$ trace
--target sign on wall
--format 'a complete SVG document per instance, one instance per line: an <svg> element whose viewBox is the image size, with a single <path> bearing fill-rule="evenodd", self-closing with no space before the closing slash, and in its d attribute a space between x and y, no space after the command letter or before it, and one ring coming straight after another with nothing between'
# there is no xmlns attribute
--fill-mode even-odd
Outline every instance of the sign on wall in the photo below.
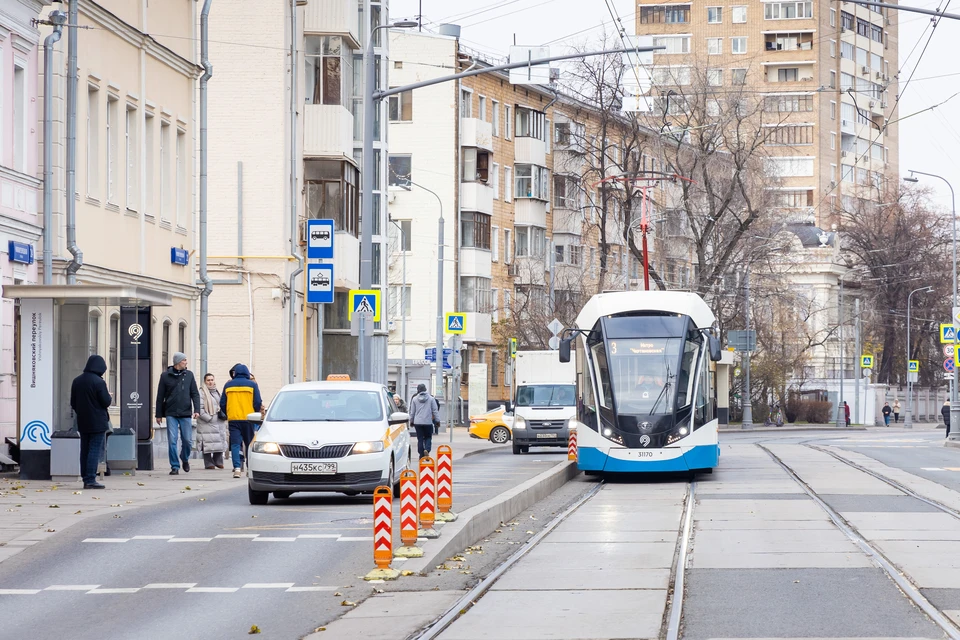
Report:
<svg viewBox="0 0 960 640"><path fill-rule="evenodd" d="M150 307L126 307L121 307L120 338L120 373L119 398L114 398L114 404L119 405L121 413L121 426L133 428L136 432L138 440L149 440L152 423L151 400L152 386L151 363L151 332L152 312Z"/></svg>
<svg viewBox="0 0 960 640"><path fill-rule="evenodd" d="M54 374L55 342L53 301L49 299L23 299L20 306L21 319L20 412L20 426L19 441L22 450L48 450L51 446L50 436L53 430Z"/></svg>

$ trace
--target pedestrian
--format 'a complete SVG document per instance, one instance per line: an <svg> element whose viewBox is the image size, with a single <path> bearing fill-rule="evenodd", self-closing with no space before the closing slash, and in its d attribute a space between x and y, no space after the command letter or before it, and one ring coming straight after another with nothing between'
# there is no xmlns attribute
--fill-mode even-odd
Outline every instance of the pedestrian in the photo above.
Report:
<svg viewBox="0 0 960 640"><path fill-rule="evenodd" d="M201 395L203 402L197 426L197 432L198 446L202 452L206 469L224 469L224 454L228 448L228 430L226 416L220 409L220 393L217 388L215 377L211 372L204 375L204 385L201 391Z"/></svg>
<svg viewBox="0 0 960 640"><path fill-rule="evenodd" d="M106 435L110 428L108 410L113 400L102 377L107 369L104 359L98 355L91 355L88 359L82 374L73 379L70 395L70 405L76 417L78 431L80 435L80 465L84 489L105 489L104 485L96 481L97 467L105 449Z"/></svg>
<svg viewBox="0 0 960 640"><path fill-rule="evenodd" d="M439 423L439 416L438 405L434 397L427 392L426 385L421 383L417 387L418 394L410 402L410 419L415 429L418 441L418 449L419 457L422 458L430 454L434 432L434 425Z"/></svg>
<svg viewBox="0 0 960 640"><path fill-rule="evenodd" d="M948 399L944 404L941 409L941 413L943 418L946 429L946 436L949 436L951 427L950 405L950 401Z"/></svg>
<svg viewBox="0 0 960 640"><path fill-rule="evenodd" d="M849 427L851 423L850 407L846 401L844 401L844 410L846 426Z"/></svg>
<svg viewBox="0 0 960 640"><path fill-rule="evenodd" d="M901 406L899 400L895 400L893 407L894 422L899 424L899 418Z"/></svg>
<svg viewBox="0 0 960 640"><path fill-rule="evenodd" d="M188 362L185 354L178 352L173 355L173 365L161 374L156 401L156 423L161 426L164 417L166 421L168 442L168 455L171 468L169 475L178 475L181 461L184 472L190 472L189 460L192 448L192 419L198 418L202 407L202 402L193 373L187 368ZM181 441L180 451L178 455L178 436Z"/></svg>
<svg viewBox="0 0 960 640"><path fill-rule="evenodd" d="M229 429L229 442L233 467L233 478L240 478L244 465L247 449L254 438L255 424L247 419L249 414L262 411L263 406L259 388L256 382L252 380L248 368L242 364L238 364L232 369L233 379L225 384L220 400L220 409L227 417Z"/></svg>
<svg viewBox="0 0 960 640"><path fill-rule="evenodd" d="M882 411L883 418L884 420L885 426L889 426L892 410L888 402L885 402Z"/></svg>

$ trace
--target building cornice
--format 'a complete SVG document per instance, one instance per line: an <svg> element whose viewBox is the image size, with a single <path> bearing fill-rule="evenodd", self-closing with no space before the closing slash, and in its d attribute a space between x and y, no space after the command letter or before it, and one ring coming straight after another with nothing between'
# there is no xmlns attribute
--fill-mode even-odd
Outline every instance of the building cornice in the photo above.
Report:
<svg viewBox="0 0 960 640"><path fill-rule="evenodd" d="M11 168L0 165L0 178L5 178L22 185L33 188L40 188L42 185L42 180L21 172L11 169Z"/></svg>
<svg viewBox="0 0 960 640"><path fill-rule="evenodd" d="M4 216L0 216L0 233L4 233L28 240L33 241L39 240L42 233L42 226L15 218Z"/></svg>
<svg viewBox="0 0 960 640"><path fill-rule="evenodd" d="M171 293L172 296L180 298L194 300L199 298L201 288L187 284L128 272L120 271L85 263L78 273L78 284L84 284L135 285ZM69 261L57 258L55 269L57 273L65 273L65 268ZM190 267L183 268L193 273Z"/></svg>

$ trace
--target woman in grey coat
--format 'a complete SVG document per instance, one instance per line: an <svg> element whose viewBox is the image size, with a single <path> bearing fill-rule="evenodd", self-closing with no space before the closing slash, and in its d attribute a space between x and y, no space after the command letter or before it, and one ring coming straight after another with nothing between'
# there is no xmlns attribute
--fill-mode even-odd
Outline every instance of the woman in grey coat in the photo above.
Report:
<svg viewBox="0 0 960 640"><path fill-rule="evenodd" d="M197 426L197 446L203 454L205 469L224 468L224 453L228 447L228 428L227 421L219 416L220 394L217 388L214 374L208 373L204 376L204 382L201 393L202 405Z"/></svg>

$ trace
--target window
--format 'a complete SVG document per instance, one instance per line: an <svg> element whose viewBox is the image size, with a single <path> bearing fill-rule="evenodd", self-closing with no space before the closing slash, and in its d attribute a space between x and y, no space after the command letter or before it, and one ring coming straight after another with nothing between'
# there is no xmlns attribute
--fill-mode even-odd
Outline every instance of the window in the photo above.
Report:
<svg viewBox="0 0 960 640"><path fill-rule="evenodd" d="M512 139L512 108L509 106L504 106L504 117L505 135L505 139L509 140Z"/></svg>
<svg viewBox="0 0 960 640"><path fill-rule="evenodd" d="M732 69L732 84L737 85L745 85L746 79L747 69Z"/></svg>
<svg viewBox="0 0 960 640"><path fill-rule="evenodd" d="M540 140L544 140L544 125L545 117L543 113L535 110L518 106L516 108L516 126L515 133L516 137L531 137Z"/></svg>
<svg viewBox="0 0 960 640"><path fill-rule="evenodd" d="M795 208L810 207L814 205L814 195L813 190L806 189L800 190L795 190L790 189L786 190L773 191L773 201L775 206L790 208Z"/></svg>
<svg viewBox="0 0 960 640"><path fill-rule="evenodd" d="M491 352L490 377L490 386L498 386L499 375L499 353L495 350Z"/></svg>
<svg viewBox="0 0 960 640"><path fill-rule="evenodd" d="M569 263L572 265L578 266L582 264L583 247L578 245L570 245L569 248Z"/></svg>
<svg viewBox="0 0 960 640"><path fill-rule="evenodd" d="M409 122L413 120L412 115L412 105L413 91L405 91L399 94L388 97L389 102L388 117L391 122Z"/></svg>
<svg viewBox="0 0 960 640"><path fill-rule="evenodd" d="M569 209L575 207L577 189L574 179L568 176L560 175L554 175L553 181L554 185L554 207Z"/></svg>
<svg viewBox="0 0 960 640"><path fill-rule="evenodd" d="M732 54L745 54L747 51L747 37L731 37Z"/></svg>
<svg viewBox="0 0 960 640"><path fill-rule="evenodd" d="M412 248L412 220L400 220L399 223L400 228L399 249L402 252L409 252Z"/></svg>
<svg viewBox="0 0 960 640"><path fill-rule="evenodd" d="M812 124L785 124L780 126L768 127L766 142L771 145L788 145L792 146L801 145L811 145L814 141L814 133Z"/></svg>
<svg viewBox="0 0 960 640"><path fill-rule="evenodd" d="M781 68L777 70L777 82L794 82L798 80L799 68Z"/></svg>
<svg viewBox="0 0 960 640"><path fill-rule="evenodd" d="M652 71L652 79L654 84L659 85L669 85L686 86L691 84L691 69L687 66L675 66L673 67L654 67Z"/></svg>
<svg viewBox="0 0 960 640"><path fill-rule="evenodd" d="M25 63L15 59L13 79L13 124L14 130L13 145L13 168L23 173L27 173L27 165L28 115L27 76Z"/></svg>
<svg viewBox="0 0 960 640"><path fill-rule="evenodd" d="M732 23L737 24L742 24L747 22L747 6L742 5L740 6L734 6L731 8L732 12Z"/></svg>
<svg viewBox="0 0 960 640"><path fill-rule="evenodd" d="M512 202L512 187L513 189L512 169L509 167L504 167L504 202Z"/></svg>
<svg viewBox="0 0 960 640"><path fill-rule="evenodd" d="M354 71L353 64L353 52L342 38L335 36L315 36L307 35L305 39L305 103L317 105L337 105L348 107L353 96Z"/></svg>
<svg viewBox="0 0 960 640"><path fill-rule="evenodd" d="M547 201L549 193L548 183L549 177L549 172L545 167L541 167L537 165L523 164L517 164L515 167L515 193L517 198L530 198Z"/></svg>
<svg viewBox="0 0 960 640"><path fill-rule="evenodd" d="M99 91L97 87L88 84L86 131L86 196L96 199L99 195Z"/></svg>
<svg viewBox="0 0 960 640"><path fill-rule="evenodd" d="M489 179L489 168L490 154L486 151L473 148L465 148L462 153L462 165L461 169L463 182L476 182L487 183Z"/></svg>
<svg viewBox="0 0 960 640"><path fill-rule="evenodd" d="M690 42L691 36L687 35L675 36L653 36L653 46L662 46L666 49L654 53L661 54L686 54L690 53Z"/></svg>
<svg viewBox="0 0 960 640"><path fill-rule="evenodd" d="M164 369L170 366L170 337L171 323L169 320L165 320L162 325L161 354L161 364Z"/></svg>
<svg viewBox="0 0 960 640"><path fill-rule="evenodd" d="M831 27L835 27L836 25L836 15L837 17L836 9L831 8L830 11L829 23Z"/></svg>
<svg viewBox="0 0 960 640"><path fill-rule="evenodd" d="M88 322L88 334L89 350L88 355L97 355L99 352L99 323L100 315L98 311L94 311L89 313Z"/></svg>
<svg viewBox="0 0 960 640"><path fill-rule="evenodd" d="M460 217L461 221L461 246L471 248L490 249L491 216L489 215L477 212L462 212Z"/></svg>
<svg viewBox="0 0 960 640"><path fill-rule="evenodd" d="M814 166L814 159L811 157L779 157L775 158L766 158L768 168L775 176L784 177L808 177L813 176Z"/></svg>
<svg viewBox="0 0 960 640"><path fill-rule="evenodd" d="M854 26L854 16L846 11L841 11L841 30L853 30Z"/></svg>
<svg viewBox="0 0 960 640"><path fill-rule="evenodd" d="M831 147L830 145L831 150L836 150L836 134L835 132L831 132L830 137L831 135L830 141L831 139Z"/></svg>
<svg viewBox="0 0 960 640"><path fill-rule="evenodd" d="M119 362L118 358L119 348L119 332L120 316L115 314L110 317L109 340L110 338L108 358L109 370L108 390L114 398L117 396L117 390L119 371Z"/></svg>
<svg viewBox="0 0 960 640"><path fill-rule="evenodd" d="M118 109L119 103L117 97L109 96L107 102L106 130L107 136L107 203L116 204L117 173L117 158L119 142L118 115Z"/></svg>
<svg viewBox="0 0 960 640"><path fill-rule="evenodd" d="M677 24L689 22L690 5L660 5L660 6L640 7L640 22L643 24Z"/></svg>
<svg viewBox="0 0 960 640"><path fill-rule="evenodd" d="M870 39L879 43L883 43L883 31L881 26L875 24L870 24Z"/></svg>
<svg viewBox="0 0 960 640"><path fill-rule="evenodd" d="M546 154L551 154L551 143L552 139L551 128L551 124L550 120L546 119L545 122L545 134L544 138L545 144L545 150Z"/></svg>
<svg viewBox="0 0 960 640"><path fill-rule="evenodd" d="M144 215L155 216L155 210L155 135L154 116L150 113L145 113L145 122L144 138L145 146L144 151L145 173L145 178L146 182L144 186L145 193L144 204Z"/></svg>
<svg viewBox="0 0 960 640"><path fill-rule="evenodd" d="M410 285L396 285L389 288L390 301L389 303L392 317L403 317L410 318L412 315L412 289Z"/></svg>
<svg viewBox="0 0 960 640"><path fill-rule="evenodd" d="M809 18L813 18L812 5L812 1L806 1L794 2L770 2L764 4L764 19L769 20L794 19Z"/></svg>
<svg viewBox="0 0 960 640"><path fill-rule="evenodd" d="M178 351L182 353L186 353L186 330L187 326L185 322L180 322L178 328Z"/></svg>
<svg viewBox="0 0 960 640"><path fill-rule="evenodd" d="M511 231L505 228L504 233L504 242L503 246L504 258L504 264L511 264L514 250L513 245L511 241Z"/></svg>
<svg viewBox="0 0 960 640"><path fill-rule="evenodd" d="M359 235L359 172L352 164L344 161L306 159L304 163L304 188L306 195L306 205L307 217L315 219L320 218L333 219L335 229L349 233L355 237Z"/></svg>
<svg viewBox="0 0 960 640"><path fill-rule="evenodd" d="M400 188L409 187L412 176L412 156L408 154L404 155L400 155L390 154L388 159L389 171L388 183L389 187Z"/></svg>
<svg viewBox="0 0 960 640"><path fill-rule="evenodd" d="M722 54L722 46L723 38L707 38L707 55L718 55Z"/></svg>
<svg viewBox="0 0 960 640"><path fill-rule="evenodd" d="M468 276L463 276L460 278L461 310L466 312L489 313L492 306L491 301L491 278Z"/></svg>
<svg viewBox="0 0 960 640"><path fill-rule="evenodd" d="M723 72L722 69L708 69L706 73L706 77L708 86L722 86L723 82L722 77Z"/></svg>
<svg viewBox="0 0 960 640"><path fill-rule="evenodd" d="M829 44L831 58L835 58L837 53L837 45L836 41L832 40L831 40Z"/></svg>
<svg viewBox="0 0 960 640"><path fill-rule="evenodd" d="M492 116L492 135L498 137L500 136L500 103L494 99L491 104Z"/></svg>
<svg viewBox="0 0 960 640"><path fill-rule="evenodd" d="M813 95L809 94L778 94L766 96L764 100L764 110L770 112L813 112Z"/></svg>
<svg viewBox="0 0 960 640"><path fill-rule="evenodd" d="M531 256L539 258L545 257L546 245L546 240L545 229L537 227L519 226L515 227L516 237L516 254L518 257L525 256Z"/></svg>
<svg viewBox="0 0 960 640"><path fill-rule="evenodd" d="M836 88L836 71L834 70L830 70L830 77L829 84L830 88Z"/></svg>
<svg viewBox="0 0 960 640"><path fill-rule="evenodd" d="M186 145L186 133L182 130L178 128L176 137L176 224L178 228L185 228L184 219L186 213L188 192L187 187L187 165L188 161Z"/></svg>
<svg viewBox="0 0 960 640"><path fill-rule="evenodd" d="M710 24L717 24L722 23L722 7L707 7L707 22Z"/></svg>
<svg viewBox="0 0 960 640"><path fill-rule="evenodd" d="M487 98L484 96L479 96L479 112L478 116L481 121L486 121L487 115Z"/></svg>
<svg viewBox="0 0 960 640"><path fill-rule="evenodd" d="M499 236L500 232L498 227L492 227L491 236L491 260L496 263L499 259Z"/></svg>
<svg viewBox="0 0 960 640"><path fill-rule="evenodd" d="M500 168L499 164L493 163L492 173L492 177L493 197L496 201L500 199Z"/></svg>
<svg viewBox="0 0 960 640"><path fill-rule="evenodd" d="M713 117L718 117L721 112L720 104L718 100L714 99L708 99L706 106L706 115Z"/></svg>
<svg viewBox="0 0 960 640"><path fill-rule="evenodd" d="M836 111L837 103L834 101L830 101L830 116L832 120L836 120Z"/></svg>
<svg viewBox="0 0 960 640"><path fill-rule="evenodd" d="M856 24L856 28L857 34L866 37L870 37L870 28L871 24L867 21L857 17Z"/></svg>
<svg viewBox="0 0 960 640"><path fill-rule="evenodd" d="M512 314L512 292L508 289L503 290L504 301L503 305L504 311L504 315L506 318L510 318Z"/></svg>
<svg viewBox="0 0 960 640"><path fill-rule="evenodd" d="M472 92L465 89L461 89L460 112L461 118L472 118Z"/></svg>
<svg viewBox="0 0 960 640"><path fill-rule="evenodd" d="M160 213L161 221L170 221L170 208L171 198L169 194L170 188L169 180L170 164L169 149L170 151L170 124L167 122L161 122L160 131Z"/></svg>

